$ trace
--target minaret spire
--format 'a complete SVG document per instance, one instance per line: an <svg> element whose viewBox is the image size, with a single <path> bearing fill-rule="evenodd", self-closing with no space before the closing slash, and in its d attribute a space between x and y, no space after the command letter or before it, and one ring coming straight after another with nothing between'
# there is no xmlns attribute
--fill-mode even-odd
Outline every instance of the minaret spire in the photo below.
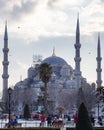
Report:
<svg viewBox="0 0 104 130"><path fill-rule="evenodd" d="M74 44L75 48L75 59L74 57L75 63L75 73L74 71L76 79L77 81L76 80L77 84L78 89L81 85L81 77L80 64L81 59L80 56L80 50L81 46L80 41L80 34L79 21L79 14L78 12L77 20L76 33L76 43Z"/></svg>
<svg viewBox="0 0 104 130"><path fill-rule="evenodd" d="M56 56L55 51L55 47L53 47L53 52L52 56Z"/></svg>
<svg viewBox="0 0 104 130"><path fill-rule="evenodd" d="M7 19L5 22L5 31L4 36L4 40L8 40L8 36L7 29Z"/></svg>
<svg viewBox="0 0 104 130"><path fill-rule="evenodd" d="M101 55L100 42L100 32L98 35L98 39L97 52L97 59L96 57L97 63L97 70L96 68L97 74L97 79L96 84L97 82L97 87L101 87L102 82L101 77L101 73L102 71L101 66L101 62L102 58Z"/></svg>
<svg viewBox="0 0 104 130"><path fill-rule="evenodd" d="M7 98L8 84L8 77L9 79L8 70L8 64L9 66L8 55L9 50L8 47L8 39L7 26L7 21L5 22L5 26L4 39L4 43L3 54L4 52L3 60L2 65L3 63L3 72L2 76L3 80L3 92L2 101L5 103L7 103Z"/></svg>
<svg viewBox="0 0 104 130"><path fill-rule="evenodd" d="M76 43L80 43L80 34L79 21L79 13L78 13L77 17L77 21L76 34Z"/></svg>

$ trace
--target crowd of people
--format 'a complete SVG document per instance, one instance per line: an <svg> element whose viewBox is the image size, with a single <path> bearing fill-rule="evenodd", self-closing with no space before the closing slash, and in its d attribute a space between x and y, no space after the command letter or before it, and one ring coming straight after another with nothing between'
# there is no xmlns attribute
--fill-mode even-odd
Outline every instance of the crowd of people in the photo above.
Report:
<svg viewBox="0 0 104 130"><path fill-rule="evenodd" d="M40 115L40 117L37 113L38 116L37 116L41 122L40 124L41 128L43 126L45 126L45 122L47 121L47 126L52 126L52 123L55 122L62 121L63 123L65 119L66 120L69 122L72 120L73 120L73 124L75 125L77 121L78 117L77 113L75 113L71 118L69 115L65 115L64 118L61 117L57 115L51 115L51 114L46 117L48 118L46 118L44 113L42 112ZM13 125L15 124L18 123L18 119L16 115L14 115L11 117L10 124ZM102 117L100 116L99 115L97 122L98 120L98 123L101 127L103 124ZM90 118L90 120L93 126L95 126L95 119L93 115L91 115Z"/></svg>
<svg viewBox="0 0 104 130"><path fill-rule="evenodd" d="M41 122L40 125L40 126L44 126L44 125L47 120L47 126L51 126L54 124L52 123L60 122L61 124L61 121L64 125L65 121L65 120L69 122L71 121L71 117L69 115L65 115L62 119L62 116L56 115L51 115L51 114L47 116L47 119L43 113L42 113L40 117ZM77 114L78 113L74 114L72 118L73 118L73 124L76 124L77 120Z"/></svg>
<svg viewBox="0 0 104 130"><path fill-rule="evenodd" d="M101 116L99 116L97 120L97 123L101 126L103 126L103 117ZM95 126L96 120L92 114L90 117L90 118L92 125Z"/></svg>
<svg viewBox="0 0 104 130"><path fill-rule="evenodd" d="M51 126L54 124L52 123L59 122L63 122L65 125L66 122L64 121L67 121L69 125L72 121L74 126L75 125L77 121L78 117L77 113L76 113L72 116L68 115L64 115L64 117L58 115L54 115L50 114L46 117L48 118L46 118L44 113L42 112L41 114L37 113L35 117L36 117L36 119L40 120L40 125L41 127L46 126L46 122L47 122L47 126ZM101 126L104 126L103 123L103 121L104 117L100 116L97 118L96 118L92 115L90 115L90 120L93 126L95 126L97 124ZM19 123L18 122L18 117L16 115L12 115L10 119L10 120L9 124L12 125Z"/></svg>

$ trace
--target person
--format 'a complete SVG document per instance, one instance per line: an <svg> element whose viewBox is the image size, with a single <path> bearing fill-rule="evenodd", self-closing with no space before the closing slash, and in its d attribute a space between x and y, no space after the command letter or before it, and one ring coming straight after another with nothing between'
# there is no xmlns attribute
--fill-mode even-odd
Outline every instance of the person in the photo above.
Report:
<svg viewBox="0 0 104 130"><path fill-rule="evenodd" d="M78 116L77 113L73 116L74 120L75 125L76 124Z"/></svg>
<svg viewBox="0 0 104 130"><path fill-rule="evenodd" d="M50 126L52 125L52 116L50 115L48 115L47 120L47 125Z"/></svg>
<svg viewBox="0 0 104 130"><path fill-rule="evenodd" d="M90 119L93 126L95 125L95 120L92 114L90 118Z"/></svg>
<svg viewBox="0 0 104 130"><path fill-rule="evenodd" d="M102 119L99 115L98 119L98 123L102 126L103 124Z"/></svg>
<svg viewBox="0 0 104 130"><path fill-rule="evenodd" d="M67 117L68 122L69 121L71 120L69 114Z"/></svg>
<svg viewBox="0 0 104 130"><path fill-rule="evenodd" d="M10 125L13 125L18 123L17 118L18 117L14 115L11 120L10 123Z"/></svg>
<svg viewBox="0 0 104 130"><path fill-rule="evenodd" d="M42 113L40 117L40 118L41 121L40 126L44 126L45 124L45 119L46 121L45 116L43 113Z"/></svg>

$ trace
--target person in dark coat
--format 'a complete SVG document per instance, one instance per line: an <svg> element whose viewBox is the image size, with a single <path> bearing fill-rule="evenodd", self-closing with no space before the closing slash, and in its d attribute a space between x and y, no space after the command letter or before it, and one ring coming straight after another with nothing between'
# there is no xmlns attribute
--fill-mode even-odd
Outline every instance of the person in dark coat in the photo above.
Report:
<svg viewBox="0 0 104 130"><path fill-rule="evenodd" d="M103 124L102 119L99 115L98 119L98 123L102 126Z"/></svg>
<svg viewBox="0 0 104 130"><path fill-rule="evenodd" d="M47 120L47 125L49 126L53 125L51 124L52 122L52 116L50 115L48 115Z"/></svg>
<svg viewBox="0 0 104 130"><path fill-rule="evenodd" d="M90 118L90 119L93 126L95 125L95 120L92 114Z"/></svg>

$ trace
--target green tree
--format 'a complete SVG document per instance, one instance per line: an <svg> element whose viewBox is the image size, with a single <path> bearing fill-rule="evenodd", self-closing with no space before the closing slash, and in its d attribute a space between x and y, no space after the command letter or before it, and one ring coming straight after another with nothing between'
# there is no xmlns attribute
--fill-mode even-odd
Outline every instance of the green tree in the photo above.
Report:
<svg viewBox="0 0 104 130"><path fill-rule="evenodd" d="M47 100L48 96L47 91L47 84L49 81L51 77L52 72L52 68L50 64L46 63L42 63L39 67L39 75L40 79L44 82L44 109L45 115L46 117L48 113L47 108Z"/></svg>
<svg viewBox="0 0 104 130"><path fill-rule="evenodd" d="M25 119L29 119L31 117L30 110L28 104L26 104L24 108L24 117Z"/></svg>
<svg viewBox="0 0 104 130"><path fill-rule="evenodd" d="M81 104L78 111L78 119L76 125L76 130L93 130L93 128L90 120L86 106L85 107L84 103L81 103Z"/></svg>

